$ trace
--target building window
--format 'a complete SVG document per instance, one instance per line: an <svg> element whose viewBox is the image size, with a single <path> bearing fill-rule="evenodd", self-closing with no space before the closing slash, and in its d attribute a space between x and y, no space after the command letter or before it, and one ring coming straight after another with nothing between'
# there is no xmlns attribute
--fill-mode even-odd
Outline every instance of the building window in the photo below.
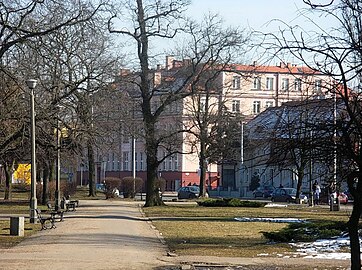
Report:
<svg viewBox="0 0 362 270"><path fill-rule="evenodd" d="M273 90L274 86L274 78L272 77L267 77L266 80L266 89L269 90Z"/></svg>
<svg viewBox="0 0 362 270"><path fill-rule="evenodd" d="M173 158L171 155L169 158L168 170L171 171L172 169Z"/></svg>
<svg viewBox="0 0 362 270"><path fill-rule="evenodd" d="M234 89L240 89L240 77L238 76L233 76L232 87Z"/></svg>
<svg viewBox="0 0 362 270"><path fill-rule="evenodd" d="M319 80L315 80L315 87L314 88L316 92L320 92L321 90L322 84L322 80L318 79Z"/></svg>
<svg viewBox="0 0 362 270"><path fill-rule="evenodd" d="M260 106L261 102L259 101L254 101L253 104L253 113L256 114L260 113Z"/></svg>
<svg viewBox="0 0 362 270"><path fill-rule="evenodd" d="M281 89L284 91L288 91L289 87L289 79L287 78L283 78L282 81Z"/></svg>
<svg viewBox="0 0 362 270"><path fill-rule="evenodd" d="M261 79L260 77L256 77L254 78L253 87L255 89L261 89Z"/></svg>
<svg viewBox="0 0 362 270"><path fill-rule="evenodd" d="M240 111L240 100L233 100L232 103L232 112L236 112L239 113Z"/></svg>
<svg viewBox="0 0 362 270"><path fill-rule="evenodd" d="M125 171L129 171L129 152L123 152L123 170Z"/></svg>
<svg viewBox="0 0 362 270"><path fill-rule="evenodd" d="M273 107L274 106L274 102L272 101L266 101L265 106L266 108Z"/></svg>
<svg viewBox="0 0 362 270"><path fill-rule="evenodd" d="M176 153L174 156L174 171L178 171L178 156Z"/></svg>
<svg viewBox="0 0 362 270"><path fill-rule="evenodd" d="M164 156L163 165L163 171L166 171L167 163L167 159L164 157L166 157L166 153L167 152L163 151L163 158Z"/></svg>
<svg viewBox="0 0 362 270"><path fill-rule="evenodd" d="M294 85L294 89L295 91L299 91L299 93L302 89L302 80L298 78L296 80L295 78Z"/></svg>
<svg viewBox="0 0 362 270"><path fill-rule="evenodd" d="M144 167L143 169L143 153L141 152L139 153L140 165L140 171L143 171Z"/></svg>

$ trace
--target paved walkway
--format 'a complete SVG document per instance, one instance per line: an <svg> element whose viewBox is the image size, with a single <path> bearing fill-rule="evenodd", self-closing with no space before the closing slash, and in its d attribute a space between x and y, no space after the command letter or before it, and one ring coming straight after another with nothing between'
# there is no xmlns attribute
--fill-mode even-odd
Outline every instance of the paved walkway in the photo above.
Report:
<svg viewBox="0 0 362 270"><path fill-rule="evenodd" d="M76 212L68 212L65 217L65 221L56 223L57 229L45 230L27 239L17 246L10 249L0 250L0 269L60 269L64 270L69 269L154 269L159 267L163 269L170 264L162 259L167 255L166 247L160 241L156 232L142 216L136 202L94 200L80 201L80 206Z"/></svg>

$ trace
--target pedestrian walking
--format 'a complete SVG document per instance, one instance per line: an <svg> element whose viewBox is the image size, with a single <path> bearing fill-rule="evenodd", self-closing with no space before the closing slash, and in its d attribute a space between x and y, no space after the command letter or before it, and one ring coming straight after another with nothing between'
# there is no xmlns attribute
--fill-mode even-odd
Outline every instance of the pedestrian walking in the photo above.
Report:
<svg viewBox="0 0 362 270"><path fill-rule="evenodd" d="M316 181L313 186L314 196L314 202L317 206L319 204L320 198L321 188L317 181Z"/></svg>

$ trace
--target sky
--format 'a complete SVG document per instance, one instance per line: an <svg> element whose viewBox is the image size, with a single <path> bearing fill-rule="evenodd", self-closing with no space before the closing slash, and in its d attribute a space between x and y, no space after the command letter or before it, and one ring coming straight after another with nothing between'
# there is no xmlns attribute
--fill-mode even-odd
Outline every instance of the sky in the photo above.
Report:
<svg viewBox="0 0 362 270"><path fill-rule="evenodd" d="M292 25L299 24L308 27L305 19L300 14L303 9L307 7L307 5L303 3L303 0L255 0L251 1L247 0L192 0L191 4L187 13L194 18L202 18L203 14L207 14L208 12L220 14L227 25L239 26L243 28L245 27L249 27L255 30L263 31L267 31L271 29L277 29L276 22L272 23L271 20L279 19ZM320 3L329 2L326 0L319 0Z"/></svg>

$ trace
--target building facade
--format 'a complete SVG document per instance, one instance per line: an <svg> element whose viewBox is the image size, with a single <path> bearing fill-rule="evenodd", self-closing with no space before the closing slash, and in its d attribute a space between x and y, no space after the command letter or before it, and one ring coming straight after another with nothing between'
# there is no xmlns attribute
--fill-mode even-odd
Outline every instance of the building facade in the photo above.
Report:
<svg viewBox="0 0 362 270"><path fill-rule="evenodd" d="M225 66L214 74L212 90L208 96L205 92L197 97L198 101L197 106L191 106L195 101L195 96L189 96L172 104L169 108L166 108L161 116L158 127L159 131L174 130L176 125L191 128L193 110L208 110L212 111L227 110L242 117L243 125L268 108L281 106L284 102L308 99L312 97L317 98L326 98L326 92L327 78L315 71L305 67L281 63L275 66L258 65L255 61L252 65L240 65L236 64ZM106 177L122 177L135 175L142 178L146 181L146 156L143 137L139 136L127 136L120 134L119 138L112 146L98 151L96 167L96 182L100 183ZM181 150L164 159L159 167L159 176L166 179L166 190L175 190L184 185L199 184L199 175L200 169L197 142L193 143L194 137L182 132L182 136L173 144ZM241 196L246 190L242 191L241 178L245 176L240 173L243 169L241 163L243 152L240 148L240 156L231 162L220 162L212 164L207 164L206 184L212 188L222 190L237 190ZM160 65L151 72L153 85L161 84L166 81L176 79L178 70L190 64L190 60L178 61L168 55L164 68ZM158 154L160 160L167 155L166 148L160 148ZM82 168L82 184L87 182L87 175L86 168ZM153 101L157 109L157 97ZM79 172L77 181L81 181ZM208 104L207 108L203 107Z"/></svg>

